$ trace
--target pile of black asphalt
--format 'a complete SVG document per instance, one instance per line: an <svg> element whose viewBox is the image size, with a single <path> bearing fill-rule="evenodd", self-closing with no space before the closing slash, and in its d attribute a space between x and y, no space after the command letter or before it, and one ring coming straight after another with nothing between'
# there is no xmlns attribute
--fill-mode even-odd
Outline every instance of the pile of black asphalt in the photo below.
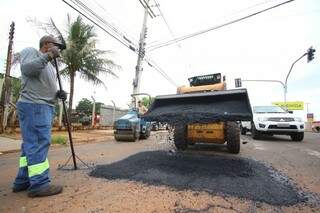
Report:
<svg viewBox="0 0 320 213"><path fill-rule="evenodd" d="M247 199L259 202L264 202L273 205L291 205L306 201L307 199L304 193L297 189L291 180L271 167L259 162L249 159L232 156L212 155L201 153L180 152L172 153L165 151L150 151L138 153L118 162L105 165L99 165L91 172L91 176L113 180L122 179L136 181L152 185L165 185L173 188L177 190L183 190L204 191L213 194L224 196L234 196L240 198Z"/></svg>

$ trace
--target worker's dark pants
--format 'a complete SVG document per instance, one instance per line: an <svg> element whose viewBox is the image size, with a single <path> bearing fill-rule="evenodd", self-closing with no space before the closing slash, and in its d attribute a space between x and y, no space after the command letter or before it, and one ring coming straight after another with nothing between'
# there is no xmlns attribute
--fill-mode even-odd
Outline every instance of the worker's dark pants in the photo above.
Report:
<svg viewBox="0 0 320 213"><path fill-rule="evenodd" d="M46 104L36 104L32 103L18 102L17 105L18 114L20 126L23 142L21 148L21 154L18 173L14 183L14 187L23 188L29 186L29 191L36 191L43 187L45 187L50 183L49 170L49 165L47 155L51 140L51 130L54 113L54 107Z"/></svg>

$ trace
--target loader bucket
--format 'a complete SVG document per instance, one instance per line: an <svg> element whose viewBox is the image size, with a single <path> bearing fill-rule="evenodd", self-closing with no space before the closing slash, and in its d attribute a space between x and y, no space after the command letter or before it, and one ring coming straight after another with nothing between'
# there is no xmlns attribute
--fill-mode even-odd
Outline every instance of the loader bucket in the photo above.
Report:
<svg viewBox="0 0 320 213"><path fill-rule="evenodd" d="M208 123L220 121L248 121L252 120L252 112L251 107L246 89L236 89L232 90L229 90L206 92L186 94L169 95L157 96L148 111L142 116L147 120L152 121L165 122L173 125L183 123L187 124L194 123Z"/></svg>

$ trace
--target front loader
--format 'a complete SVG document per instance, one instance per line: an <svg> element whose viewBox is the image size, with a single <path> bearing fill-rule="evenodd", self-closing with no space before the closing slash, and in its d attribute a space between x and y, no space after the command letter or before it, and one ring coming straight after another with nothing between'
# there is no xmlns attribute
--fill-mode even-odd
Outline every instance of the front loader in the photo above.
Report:
<svg viewBox="0 0 320 213"><path fill-rule="evenodd" d="M240 150L240 131L237 121L248 121L252 120L252 113L247 91L246 89L240 89L226 90L226 86L225 77L221 77L221 73L214 74L192 77L188 79L191 86L185 86L179 87L176 95L169 95L157 96L148 111L143 117L147 120L152 121L165 122L174 127L174 142L177 149L182 150L186 149L188 145L192 145L196 143L211 143L222 144L227 143L227 147L229 152L237 154Z"/></svg>

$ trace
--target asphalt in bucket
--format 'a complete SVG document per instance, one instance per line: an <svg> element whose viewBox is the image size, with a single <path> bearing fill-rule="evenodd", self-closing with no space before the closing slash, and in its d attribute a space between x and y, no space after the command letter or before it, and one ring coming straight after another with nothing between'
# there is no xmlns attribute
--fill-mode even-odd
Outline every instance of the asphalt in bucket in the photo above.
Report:
<svg viewBox="0 0 320 213"><path fill-rule="evenodd" d="M166 151L150 151L148 152L142 152L131 156L121 161L105 165L99 165L92 171L90 175L95 177L104 178L111 180L122 179L137 181L153 185L164 185L181 190L205 191L211 194L228 195L260 202L264 202L273 205L291 205L308 200L306 196L298 190L290 180L279 172L264 164L253 160L244 158L227 156L209 155L197 153L179 152L174 154Z"/></svg>

